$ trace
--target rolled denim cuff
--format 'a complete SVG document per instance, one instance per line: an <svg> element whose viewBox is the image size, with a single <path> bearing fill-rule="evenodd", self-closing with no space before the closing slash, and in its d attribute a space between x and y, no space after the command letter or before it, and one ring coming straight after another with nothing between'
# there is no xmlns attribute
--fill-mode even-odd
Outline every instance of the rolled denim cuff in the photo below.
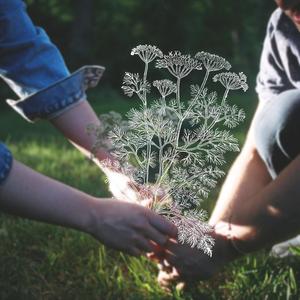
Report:
<svg viewBox="0 0 300 300"><path fill-rule="evenodd" d="M11 169L12 163L12 159L13 161L12 155L8 148L2 143L0 141L0 185L2 184L7 177Z"/></svg>
<svg viewBox="0 0 300 300"><path fill-rule="evenodd" d="M7 102L10 106L28 121L33 122L39 119L50 119L55 117L82 101L86 99L86 90L91 87L95 87L98 83L105 69L103 66L84 66L69 76L25 98L18 100L12 100L8 99Z"/></svg>

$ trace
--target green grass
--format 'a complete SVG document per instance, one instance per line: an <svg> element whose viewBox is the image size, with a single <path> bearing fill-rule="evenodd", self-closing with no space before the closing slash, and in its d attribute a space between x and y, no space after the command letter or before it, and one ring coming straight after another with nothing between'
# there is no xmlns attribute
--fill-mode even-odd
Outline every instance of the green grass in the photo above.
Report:
<svg viewBox="0 0 300 300"><path fill-rule="evenodd" d="M299 299L300 265L300 250L297 256L280 260L270 257L267 251L258 253L241 259L228 266L214 278L206 282L200 282L184 293L174 290L169 294L160 289L156 282L156 266L144 258L138 259L129 257L106 248L87 235L76 231L0 214L0 299L140 299L269 299ZM0 140L4 140L9 146L15 157L36 170L97 196L107 196L108 192L104 182L104 177L99 170L74 149L45 121L34 125L25 122L12 111L1 107L0 118ZM91 94L92 103L98 113L113 110L121 112L127 111L134 100L122 100L117 92L104 90ZM248 116L253 112L252 96L244 97L241 106L247 106ZM210 210L217 192L215 191L206 205ZM236 133L240 140L244 139L245 126ZM230 162L234 156L229 156Z"/></svg>

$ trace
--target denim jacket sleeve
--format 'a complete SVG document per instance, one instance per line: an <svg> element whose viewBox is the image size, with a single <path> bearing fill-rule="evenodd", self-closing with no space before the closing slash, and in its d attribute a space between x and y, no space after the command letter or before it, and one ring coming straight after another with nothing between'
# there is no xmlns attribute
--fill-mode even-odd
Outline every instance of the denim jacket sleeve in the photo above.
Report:
<svg viewBox="0 0 300 300"><path fill-rule="evenodd" d="M96 85L100 79L104 71L104 67L98 66L85 66L74 73L70 74L59 51L49 38L43 29L34 26L26 11L26 6L24 2L20 0L0 0L0 76L12 89L18 96L19 100L7 100L8 104L25 118L29 121L33 122L38 119L51 118L57 116L69 108L86 99L85 91L88 87L92 87ZM10 151L4 144L0 142L0 184L4 181L10 171L13 159Z"/></svg>
<svg viewBox="0 0 300 300"><path fill-rule="evenodd" d="M4 80L14 91L19 96L19 100L7 100L8 104L25 118L29 121L33 122L38 119L49 119L58 115L67 109L86 99L85 90L96 85L101 77L105 68L100 66L85 66L74 73L70 74L59 51L49 38L43 29L34 26L26 11L26 6L24 2L20 0L0 0L0 75Z"/></svg>
<svg viewBox="0 0 300 300"><path fill-rule="evenodd" d="M12 155L8 148L2 143L0 141L0 185L6 178L11 168L12 162Z"/></svg>

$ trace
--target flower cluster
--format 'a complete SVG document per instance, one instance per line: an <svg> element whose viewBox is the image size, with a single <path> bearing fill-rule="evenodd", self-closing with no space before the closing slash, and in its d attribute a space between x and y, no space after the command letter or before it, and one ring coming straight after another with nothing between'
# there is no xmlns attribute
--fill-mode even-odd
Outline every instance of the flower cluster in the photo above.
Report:
<svg viewBox="0 0 300 300"><path fill-rule="evenodd" d="M241 72L238 74L230 72L226 72L228 73L222 73L215 75L213 79L216 83L216 81L222 82L221 83L226 89L233 90L243 89L243 91L247 91L248 87L248 84L246 83L247 79L246 75L242 72Z"/></svg>
<svg viewBox="0 0 300 300"><path fill-rule="evenodd" d="M176 93L176 84L175 84L170 80L166 79L164 80L156 80L153 82L153 86L157 88L162 97L164 98L168 96L173 93Z"/></svg>
<svg viewBox="0 0 300 300"><path fill-rule="evenodd" d="M224 69L228 70L231 68L231 64L228 61L221 57L217 55L212 54L202 51L200 52L198 52L195 56L195 58L201 61L206 69L207 70L210 72L213 71L218 71Z"/></svg>
<svg viewBox="0 0 300 300"><path fill-rule="evenodd" d="M158 59L156 62L156 67L159 68L167 68L170 73L175 77L178 78L182 78L187 76L193 70L201 70L202 68L201 63L197 60L193 58L192 59L190 55L182 55L180 51L174 51L176 52L171 52L167 55L164 55L162 59Z"/></svg>
<svg viewBox="0 0 300 300"><path fill-rule="evenodd" d="M145 63L149 63L155 59L157 57L163 57L163 55L162 51L155 46L147 45L140 45L132 49L131 54L132 55L138 55Z"/></svg>

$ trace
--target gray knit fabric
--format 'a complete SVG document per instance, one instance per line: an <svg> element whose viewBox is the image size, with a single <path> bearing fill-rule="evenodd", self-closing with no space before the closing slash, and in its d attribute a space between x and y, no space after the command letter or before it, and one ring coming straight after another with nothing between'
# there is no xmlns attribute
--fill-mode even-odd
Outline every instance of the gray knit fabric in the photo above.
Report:
<svg viewBox="0 0 300 300"><path fill-rule="evenodd" d="M284 91L291 89L300 88L300 33L290 19L279 8L274 11L269 20L261 58L260 65L260 70L257 77L256 91L258 94L260 100L271 100L276 95Z"/></svg>

